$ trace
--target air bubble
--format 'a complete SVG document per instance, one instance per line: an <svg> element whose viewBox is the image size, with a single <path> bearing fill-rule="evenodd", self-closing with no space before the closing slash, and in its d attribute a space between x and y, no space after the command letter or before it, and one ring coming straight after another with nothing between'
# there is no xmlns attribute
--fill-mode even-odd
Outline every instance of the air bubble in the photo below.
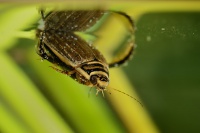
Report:
<svg viewBox="0 0 200 133"><path fill-rule="evenodd" d="M151 36L147 36L146 39L149 43L151 40Z"/></svg>
<svg viewBox="0 0 200 133"><path fill-rule="evenodd" d="M166 28L161 28L162 31L166 30L164 29Z"/></svg>

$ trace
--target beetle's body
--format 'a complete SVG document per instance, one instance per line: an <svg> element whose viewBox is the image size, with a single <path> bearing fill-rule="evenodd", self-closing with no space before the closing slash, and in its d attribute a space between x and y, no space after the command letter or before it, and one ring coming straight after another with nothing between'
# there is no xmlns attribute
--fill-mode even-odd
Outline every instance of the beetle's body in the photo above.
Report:
<svg viewBox="0 0 200 133"><path fill-rule="evenodd" d="M74 79L80 83L88 86L97 88L97 94L100 90L103 94L103 92L109 84L109 65L106 60L103 56L94 46L90 45L84 40L74 33L76 32L80 32L84 31L94 25L103 15L105 11L96 10L94 11L60 11L50 12L45 18L42 11L43 25L38 27L37 34L39 38L39 42L37 46L37 52L42 58L47 60L59 66L62 70L55 68L54 69L62 73L64 73L70 76ZM130 56L134 47L133 46L127 54L126 58Z"/></svg>

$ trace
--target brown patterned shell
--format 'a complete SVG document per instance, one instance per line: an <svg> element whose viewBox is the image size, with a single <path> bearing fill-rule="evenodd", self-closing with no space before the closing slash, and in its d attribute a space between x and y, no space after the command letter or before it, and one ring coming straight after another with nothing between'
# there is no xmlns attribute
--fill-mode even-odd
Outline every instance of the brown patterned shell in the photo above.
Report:
<svg viewBox="0 0 200 133"><path fill-rule="evenodd" d="M52 12L48 15L45 18L45 30L53 29L56 30L61 30L61 29L66 32L77 31L84 31L89 28L91 27L104 15L105 11L99 10L74 10L70 11L56 11Z"/></svg>
<svg viewBox="0 0 200 133"><path fill-rule="evenodd" d="M93 47L94 46L88 45L88 43L86 41L77 36L73 34L63 34L47 32L44 34L46 35L44 39L43 40L46 45L51 49L53 53L57 55L60 59L68 65L75 67L80 65L81 64L91 61L95 61L95 60L103 63L107 63L105 59L98 50Z"/></svg>
<svg viewBox="0 0 200 133"><path fill-rule="evenodd" d="M44 44L51 49L51 50L57 57L68 65L73 66L71 67L76 67L84 63L92 61L98 61L107 64L105 59L97 49L90 45L84 40L78 36L74 34L74 32L79 31L84 31L89 28L91 27L103 16L104 12L102 11L94 10L96 11L90 10L92 11L58 11L52 12L44 18L45 23L42 38Z"/></svg>

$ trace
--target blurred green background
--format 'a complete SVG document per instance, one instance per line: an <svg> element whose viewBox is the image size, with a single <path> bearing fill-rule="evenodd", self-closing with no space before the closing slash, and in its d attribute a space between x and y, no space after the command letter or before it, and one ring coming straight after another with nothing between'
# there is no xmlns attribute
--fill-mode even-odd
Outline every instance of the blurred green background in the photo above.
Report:
<svg viewBox="0 0 200 133"><path fill-rule="evenodd" d="M168 13L164 12L162 13L147 13L141 17L137 24L136 41L138 45L135 56L134 61L130 62L131 67L125 68L125 71L131 80L144 103L162 132L167 133L176 133L180 132L184 133L193 132L200 132L199 124L200 118L199 112L200 108L200 51L199 53L200 45L200 12L174 12Z"/></svg>
<svg viewBox="0 0 200 133"><path fill-rule="evenodd" d="M200 45L200 3L196 2L178 2L174 3L144 2L122 2L124 3L107 4L108 8L121 10L126 12L134 18L137 29L135 33L135 40L137 47L134 54L134 58L128 64L128 66L111 70L111 85L120 90L130 88L129 90L122 90L135 97L134 89L144 105L144 109L132 99L123 95L113 92L105 98L101 96L95 97L95 89L93 89L88 99L89 88L77 83L65 75L56 72L49 68L52 65L46 61L41 62L39 57L35 52L35 44L38 44L34 34L34 28L40 18L38 11L38 5L25 5L19 4L15 5L1 4L0 9L0 74L0 133L22 133L33 132L37 133L52 132L66 133L70 132L83 133L88 133L92 132L99 133L124 133L128 132L133 133L155 133L159 132L166 133L177 133L200 132L199 122L200 118L199 112L200 106L200 81L200 55L199 51ZM113 38L111 29L108 35ZM104 49L108 49L109 46L103 45Z"/></svg>

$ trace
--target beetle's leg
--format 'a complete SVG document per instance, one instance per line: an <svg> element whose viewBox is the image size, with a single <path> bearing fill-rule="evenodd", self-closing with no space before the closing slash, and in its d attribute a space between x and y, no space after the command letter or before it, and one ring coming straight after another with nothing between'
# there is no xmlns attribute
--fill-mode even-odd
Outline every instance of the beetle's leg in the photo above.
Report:
<svg viewBox="0 0 200 133"><path fill-rule="evenodd" d="M123 51L124 55L120 57L115 59L113 62L109 63L109 68L116 67L122 65L128 61L132 55L132 54L134 50L134 46L133 42L130 42L126 49L125 48L125 52L124 53Z"/></svg>
<svg viewBox="0 0 200 133"><path fill-rule="evenodd" d="M42 59L45 59L47 55L46 56L44 44L42 40L42 36L38 35L40 34L43 33L38 31L36 31L40 33L37 33L37 36L40 36L38 44L36 46L36 53L41 56Z"/></svg>
<svg viewBox="0 0 200 133"><path fill-rule="evenodd" d="M128 40L127 39L128 43L127 41L128 44L124 52L120 52L125 54L122 55L118 58L114 59L114 61L109 64L109 68L116 67L122 65L128 61L132 55L132 54L134 50L134 26L135 28L134 23L131 17L125 13L123 12L118 11L114 11L112 12L123 16L127 19L130 24L130 36Z"/></svg>
<svg viewBox="0 0 200 133"><path fill-rule="evenodd" d="M49 50L46 48L44 42L43 44L42 35L36 47L36 51L38 55L40 55L42 59L46 59L51 62L53 63L54 61L52 60L54 60L52 55L50 51L49 53Z"/></svg>
<svg viewBox="0 0 200 133"><path fill-rule="evenodd" d="M45 12L43 8L42 10L41 8L40 13L43 20L45 19L44 12Z"/></svg>
<svg viewBox="0 0 200 133"><path fill-rule="evenodd" d="M53 52L51 52L51 51L46 45L43 41L41 38L36 46L36 51L38 55L43 59L41 60L45 59L54 64L59 65L63 65L62 62L60 62L59 58L55 56ZM62 64L57 64L60 63Z"/></svg>
<svg viewBox="0 0 200 133"><path fill-rule="evenodd" d="M65 70L61 70L53 66L49 66L58 72L63 73L61 74L66 74L70 76L76 72L73 70L68 70L70 71Z"/></svg>
<svg viewBox="0 0 200 133"><path fill-rule="evenodd" d="M135 29L134 30L135 27L133 19L128 15L126 13L119 11L111 11L114 13L121 15L127 19L130 24L131 27L130 32L131 30L131 34L133 34Z"/></svg>
<svg viewBox="0 0 200 133"><path fill-rule="evenodd" d="M45 9L42 7L38 9L38 11L40 14L43 20L45 19Z"/></svg>
<svg viewBox="0 0 200 133"><path fill-rule="evenodd" d="M43 21L45 21L45 19L53 12L51 11L45 14L45 10L46 9L42 8L38 10L40 11L39 12L41 16Z"/></svg>

